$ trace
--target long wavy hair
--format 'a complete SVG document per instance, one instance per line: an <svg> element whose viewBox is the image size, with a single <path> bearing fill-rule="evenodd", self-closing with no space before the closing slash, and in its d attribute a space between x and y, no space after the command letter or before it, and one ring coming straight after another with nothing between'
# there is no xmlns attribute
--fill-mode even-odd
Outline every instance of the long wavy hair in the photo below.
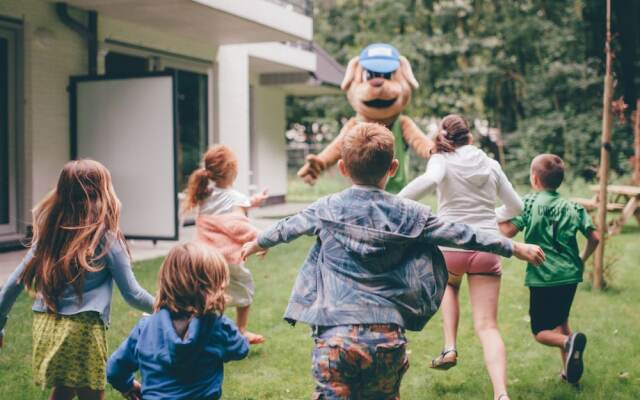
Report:
<svg viewBox="0 0 640 400"><path fill-rule="evenodd" d="M211 190L209 186L209 181L214 181L218 187L225 187L231 185L235 179L237 174L237 160L231 149L227 146L219 144L213 146L207 150L203 156L202 163L203 167L196 169L190 176L186 192L186 197L182 209L186 212L198 206L199 203L211 194Z"/></svg>
<svg viewBox="0 0 640 400"><path fill-rule="evenodd" d="M435 141L436 147L436 152L440 153L453 152L459 147L470 143L472 138L468 123L462 116L455 114L449 114L442 119L440 132L437 136Z"/></svg>
<svg viewBox="0 0 640 400"><path fill-rule="evenodd" d="M106 167L94 160L84 159L71 161L65 164L59 177L56 188L46 195L33 210L33 243L35 247L34 256L27 264L19 279L30 292L41 295L49 311L56 312L58 299L69 285L73 286L81 302L85 272L97 272L103 267L98 261L109 251L109 243L103 240L106 233L115 234L115 240L125 241L119 226L120 204L113 187L110 174Z"/></svg>
<svg viewBox="0 0 640 400"><path fill-rule="evenodd" d="M215 250L197 242L191 242L177 245L170 250L160 270L158 280L159 291L156 298L154 309L158 311L163 308L175 315L184 316L200 316L217 313L222 316L227 301L225 290L229 283L229 275L227 263L222 255Z"/></svg>

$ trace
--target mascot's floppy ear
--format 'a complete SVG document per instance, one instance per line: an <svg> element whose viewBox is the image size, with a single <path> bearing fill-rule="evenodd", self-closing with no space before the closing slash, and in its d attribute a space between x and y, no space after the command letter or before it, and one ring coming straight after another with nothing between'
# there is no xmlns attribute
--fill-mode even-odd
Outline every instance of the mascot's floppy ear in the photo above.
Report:
<svg viewBox="0 0 640 400"><path fill-rule="evenodd" d="M419 84L415 78L410 64L406 57L402 56L400 56L400 70L401 72L412 87L413 89L417 89L419 86Z"/></svg>
<svg viewBox="0 0 640 400"><path fill-rule="evenodd" d="M348 90L352 82L356 76L356 71L359 65L359 57L356 56L349 61L343 80L341 84L341 89L344 91Z"/></svg>

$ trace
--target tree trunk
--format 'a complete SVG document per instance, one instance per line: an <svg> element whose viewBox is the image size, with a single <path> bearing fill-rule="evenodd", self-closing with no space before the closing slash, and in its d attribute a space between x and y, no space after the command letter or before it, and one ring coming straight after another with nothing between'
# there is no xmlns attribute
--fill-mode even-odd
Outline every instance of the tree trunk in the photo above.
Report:
<svg viewBox="0 0 640 400"><path fill-rule="evenodd" d="M597 228L601 239L596 251L594 262L594 269L592 285L594 290L601 290L603 286L603 269L607 230L607 205L608 201L607 190L609 170L609 153L611 149L610 141L611 137L612 123L611 119L612 115L611 109L613 85L612 70L611 35L611 0L607 0L607 25L605 51L606 51L606 70L604 82L602 135L601 144L600 168L599 172L600 186L598 200Z"/></svg>
<svg viewBox="0 0 640 400"><path fill-rule="evenodd" d="M632 181L634 185L640 185L640 100L638 100L636 104L635 116L634 125L634 161L633 163L634 169L632 177Z"/></svg>

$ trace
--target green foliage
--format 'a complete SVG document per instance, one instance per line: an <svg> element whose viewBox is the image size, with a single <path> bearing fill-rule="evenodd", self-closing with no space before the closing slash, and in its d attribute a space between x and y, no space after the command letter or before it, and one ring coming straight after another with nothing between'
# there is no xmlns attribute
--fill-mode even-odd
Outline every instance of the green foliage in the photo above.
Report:
<svg viewBox="0 0 640 400"><path fill-rule="evenodd" d="M530 158L541 152L553 152L565 158L571 175L592 179L599 160L599 137L601 129L602 91L602 67L600 58L588 56L597 45L602 49L603 43L593 44L599 37L588 39L594 26L599 28L602 15L595 0L525 0L503 1L477 0L336 0L316 2L314 24L316 41L344 65L365 46L374 42L389 42L411 61L414 72L421 86L415 92L408 114L420 119L426 117L441 117L449 113L461 113L471 121L477 118L489 120L491 126L501 130L506 146L507 169L518 181L525 182ZM308 99L290 99L289 122L340 121L353 113L343 96ZM626 160L632 151L629 127L618 127L615 132L611 166L615 172L623 173L627 167Z"/></svg>

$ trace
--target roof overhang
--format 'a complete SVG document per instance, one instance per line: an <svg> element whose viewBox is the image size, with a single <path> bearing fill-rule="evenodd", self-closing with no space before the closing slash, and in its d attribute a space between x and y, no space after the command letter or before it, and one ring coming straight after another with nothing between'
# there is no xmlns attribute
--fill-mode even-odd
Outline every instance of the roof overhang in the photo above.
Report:
<svg viewBox="0 0 640 400"><path fill-rule="evenodd" d="M340 85L344 75L344 68L319 46L314 43L310 45L296 46L289 44L277 44L282 51L290 54L280 60L266 60L254 52L252 56L251 67L252 72L260 74L260 84L267 86L279 86L288 94L296 96L308 96L341 94ZM285 60L289 63L293 60L300 62L306 58L310 60L307 64L297 65L284 65ZM272 54L271 51L265 54Z"/></svg>
<svg viewBox="0 0 640 400"><path fill-rule="evenodd" d="M287 94L295 96L305 96L332 95L341 93L340 87L329 82L324 82L318 79L313 72L293 72L291 73L269 73L260 75L260 84L265 86L274 85L282 87Z"/></svg>
<svg viewBox="0 0 640 400"><path fill-rule="evenodd" d="M312 18L265 0L82 0L65 0L67 4L82 9L95 11L102 15L159 30L172 32L218 46L227 44L281 41L312 40L313 34L313 23Z"/></svg>

